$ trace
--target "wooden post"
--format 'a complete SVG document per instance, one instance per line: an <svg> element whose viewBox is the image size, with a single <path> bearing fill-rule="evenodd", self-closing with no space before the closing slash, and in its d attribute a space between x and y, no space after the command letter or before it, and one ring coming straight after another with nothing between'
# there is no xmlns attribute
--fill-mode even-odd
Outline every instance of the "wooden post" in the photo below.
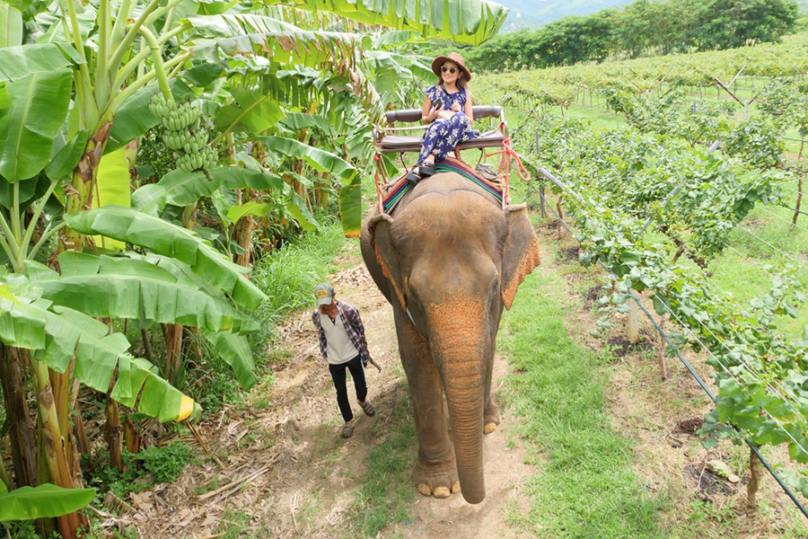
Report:
<svg viewBox="0 0 808 539"><path fill-rule="evenodd" d="M544 218L548 217L547 216L545 204L545 191L543 185L540 184L539 188L540 194L540 208L541 216Z"/></svg>
<svg viewBox="0 0 808 539"><path fill-rule="evenodd" d="M632 299L629 300L629 307L630 309L628 317L628 339L631 344L636 344L639 339L638 327L639 309L637 302L633 297L632 293Z"/></svg>
<svg viewBox="0 0 808 539"><path fill-rule="evenodd" d="M756 493L758 489L760 478L760 472L759 461L754 451L750 449L750 478L747 487L747 508L750 512L754 512L757 508Z"/></svg>
<svg viewBox="0 0 808 539"><path fill-rule="evenodd" d="M665 360L665 354L667 346L667 342L664 336L661 333L660 335L659 358L658 356L661 377L662 381L667 380L667 372ZM665 323L667 316L668 315L664 315L660 318L659 325L664 331Z"/></svg>

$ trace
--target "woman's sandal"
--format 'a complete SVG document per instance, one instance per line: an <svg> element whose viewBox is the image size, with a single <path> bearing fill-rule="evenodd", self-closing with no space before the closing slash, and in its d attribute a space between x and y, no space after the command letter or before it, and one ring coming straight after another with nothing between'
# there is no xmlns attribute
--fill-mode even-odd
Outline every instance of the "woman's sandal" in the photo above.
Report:
<svg viewBox="0 0 808 539"><path fill-rule="evenodd" d="M407 174L406 179L407 182L414 187L416 185L422 180L435 174L436 170L434 164L426 163L419 166L418 173L413 169Z"/></svg>
<svg viewBox="0 0 808 539"><path fill-rule="evenodd" d="M364 405L360 404L361 407L366 414L366 415L370 416L374 416L375 414L375 409L372 404L368 401L366 401Z"/></svg>
<svg viewBox="0 0 808 539"><path fill-rule="evenodd" d="M345 424L342 429L342 434L340 435L344 438L349 438L351 437L354 430L354 425Z"/></svg>

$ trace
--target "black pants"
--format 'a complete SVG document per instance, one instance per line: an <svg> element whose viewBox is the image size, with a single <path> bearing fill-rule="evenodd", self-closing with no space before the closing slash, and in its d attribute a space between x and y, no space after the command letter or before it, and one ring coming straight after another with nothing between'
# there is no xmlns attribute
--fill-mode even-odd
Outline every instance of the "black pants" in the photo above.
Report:
<svg viewBox="0 0 808 539"><path fill-rule="evenodd" d="M348 362L336 365L329 364L329 368L336 390L339 408L345 422L351 421L353 417L351 406L348 397L346 381L346 367L350 370L354 383L358 401L364 402L368 392L363 368L360 355L358 355Z"/></svg>

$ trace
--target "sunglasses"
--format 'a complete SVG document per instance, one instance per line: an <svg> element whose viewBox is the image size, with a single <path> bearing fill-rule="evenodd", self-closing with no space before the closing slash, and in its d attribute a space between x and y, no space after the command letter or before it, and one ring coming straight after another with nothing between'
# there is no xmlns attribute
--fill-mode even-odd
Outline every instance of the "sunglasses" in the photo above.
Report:
<svg viewBox="0 0 808 539"><path fill-rule="evenodd" d="M456 68L452 67L442 66L441 68L441 72L445 73L448 72L452 74L456 73L458 71Z"/></svg>

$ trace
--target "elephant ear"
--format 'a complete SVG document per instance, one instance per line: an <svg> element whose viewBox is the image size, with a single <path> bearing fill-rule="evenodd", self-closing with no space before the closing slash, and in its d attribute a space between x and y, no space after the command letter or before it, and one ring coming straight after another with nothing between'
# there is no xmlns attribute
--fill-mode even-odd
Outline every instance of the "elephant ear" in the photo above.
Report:
<svg viewBox="0 0 808 539"><path fill-rule="evenodd" d="M503 301L506 308L511 308L518 287L540 262L539 247L538 241L527 213L526 204L512 205L505 208L508 231L504 244L502 258L501 291Z"/></svg>
<svg viewBox="0 0 808 539"><path fill-rule="evenodd" d="M377 261L385 278L389 280L394 292L400 303L402 309L407 310L407 305L404 293L404 283L399 270L400 264L397 255L390 238L390 228L393 222L392 218L385 214L381 214L372 218L368 224L368 229L370 236L371 243L375 252Z"/></svg>

